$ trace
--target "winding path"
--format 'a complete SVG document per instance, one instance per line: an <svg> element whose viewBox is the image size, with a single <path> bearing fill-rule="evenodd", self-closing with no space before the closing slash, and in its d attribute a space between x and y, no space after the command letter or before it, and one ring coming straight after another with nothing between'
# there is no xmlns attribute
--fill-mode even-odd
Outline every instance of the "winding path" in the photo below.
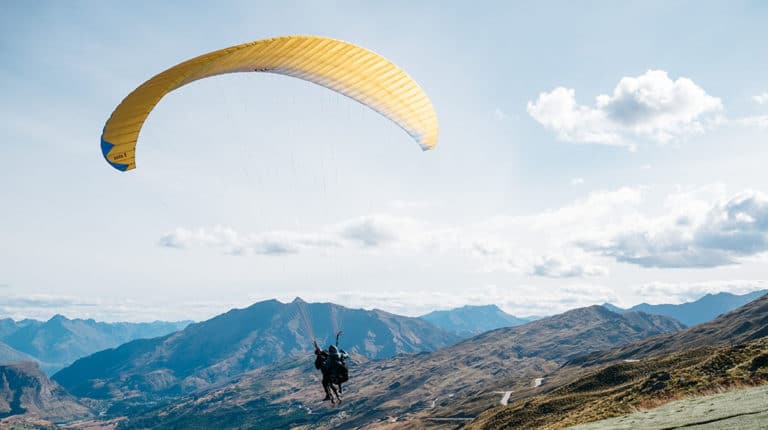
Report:
<svg viewBox="0 0 768 430"><path fill-rule="evenodd" d="M507 405L512 392L513 391L494 391L493 393L497 394L501 394L503 395L501 401L500 399L500 404L504 406L506 406Z"/></svg>

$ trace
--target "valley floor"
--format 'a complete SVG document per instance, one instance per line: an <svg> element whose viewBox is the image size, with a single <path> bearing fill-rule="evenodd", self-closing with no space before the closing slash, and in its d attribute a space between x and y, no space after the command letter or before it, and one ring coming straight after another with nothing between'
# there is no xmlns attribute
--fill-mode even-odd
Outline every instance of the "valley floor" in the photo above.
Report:
<svg viewBox="0 0 768 430"><path fill-rule="evenodd" d="M731 429L756 430L768 428L768 385L758 387L738 390L714 395L683 400L672 402L654 409L629 415L571 427L567 430L603 430L640 429L649 430L676 429L680 428L700 430Z"/></svg>

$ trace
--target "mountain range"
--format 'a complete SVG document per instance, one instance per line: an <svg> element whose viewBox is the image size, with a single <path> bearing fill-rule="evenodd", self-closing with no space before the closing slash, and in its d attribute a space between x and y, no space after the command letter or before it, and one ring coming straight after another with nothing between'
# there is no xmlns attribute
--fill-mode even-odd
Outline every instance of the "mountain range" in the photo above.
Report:
<svg viewBox="0 0 768 430"><path fill-rule="evenodd" d="M519 318L506 313L495 305L487 305L477 306L468 305L461 307L448 310L442 310L434 311L418 317L446 330L452 331L463 338L471 337L487 331L499 328L516 326L524 324L533 320L535 318Z"/></svg>
<svg viewBox="0 0 768 430"><path fill-rule="evenodd" d="M61 315L56 315L47 321L29 320L15 321L9 318L0 319L0 364L20 360L33 360L38 362L43 369L50 374L73 363L77 359L108 348L112 348L135 339L162 336L186 327L190 321L133 323L121 322L111 323L99 322L89 319L69 319Z"/></svg>
<svg viewBox="0 0 768 430"><path fill-rule="evenodd" d="M55 374L53 378L76 396L105 399L166 397L179 395L209 386L245 372L298 356L311 361L313 356L312 341L316 336L323 346L334 341L334 334L343 327L341 346L358 361L391 357L397 354L430 351L444 347L459 340L458 336L417 318L399 316L378 310L351 309L329 303L307 303L298 298L291 303L282 303L276 300L263 301L244 309L235 309L206 321L190 325L183 330L163 337L135 341L85 357Z"/></svg>
<svg viewBox="0 0 768 430"><path fill-rule="evenodd" d="M652 337L614 349L592 353L573 359L570 364L583 366L600 364L620 360L631 360L647 358L705 346L738 344L768 336L768 295L762 295L756 299L736 309L719 316L711 321L691 327L683 331L671 335Z"/></svg>
<svg viewBox="0 0 768 430"><path fill-rule="evenodd" d="M621 410L621 404L588 403L603 395L583 387L609 387L621 396L621 389L610 385L611 381L630 381L625 388L638 397L654 395L643 391L650 370L657 368L685 379L698 372L728 371L728 381L744 381L744 371L761 362L763 343L768 333L768 295L710 322L687 329L680 322L665 316L618 309L620 314L609 310L609 305L582 308L523 324L494 306L472 306L432 313L418 318L402 317L378 310L349 309L329 303L307 303L298 298L290 303L269 300L229 312L163 336L136 340L83 357L51 378L88 405L124 428L208 428L215 426L254 428L289 427L338 428L387 426L392 421L414 426L459 425L479 415L504 428L510 408L503 408L504 416L484 411L494 404L523 405L530 400L557 411L558 401L545 397L550 394L572 399L570 406L585 401L581 419L604 417ZM351 354L349 383L345 387L346 401L341 409L330 409L323 403L318 371L313 367L311 339L316 338L323 347L333 342L338 329L343 329L340 345ZM16 321L0 319L0 337L12 339L25 331L31 333L46 324L32 320ZM13 378L6 392L30 392L23 384L38 384L35 378ZM31 355L0 342L0 354L27 360ZM51 319L49 326L83 327L59 316ZM48 328L30 345L41 345L57 336ZM486 327L496 324L504 327L484 332ZM483 333L464 340L474 329ZM730 362L713 370L712 363ZM753 346L739 347L746 342L758 342ZM534 413L530 408L522 407L526 414ZM694 386L706 390L706 383Z"/></svg>
<svg viewBox="0 0 768 430"><path fill-rule="evenodd" d="M716 294L708 294L695 301L676 305L672 304L666 304L652 305L644 303L625 309L607 303L602 305L615 312L640 311L651 314L662 315L668 316L676 319L688 326L700 324L711 320L722 314L728 312L754 300L768 293L768 290L762 290L740 295L735 295L727 292L723 292Z"/></svg>
<svg viewBox="0 0 768 430"><path fill-rule="evenodd" d="M416 354L401 354L388 359L364 362L353 366L350 371L353 376L345 390L348 401L344 403L343 420L338 417L339 411L322 406L318 373L312 365L311 356L254 370L208 390L200 391L164 407L130 418L122 424L123 428L204 428L221 421L238 428L330 427L358 428L394 420L418 421L434 416L453 417L458 409L478 413L501 398L495 391L515 390L528 385L537 377L557 369L569 358L633 341L652 335L680 330L684 326L670 318L639 313L617 314L599 306L575 310L515 327L497 329L433 352Z"/></svg>

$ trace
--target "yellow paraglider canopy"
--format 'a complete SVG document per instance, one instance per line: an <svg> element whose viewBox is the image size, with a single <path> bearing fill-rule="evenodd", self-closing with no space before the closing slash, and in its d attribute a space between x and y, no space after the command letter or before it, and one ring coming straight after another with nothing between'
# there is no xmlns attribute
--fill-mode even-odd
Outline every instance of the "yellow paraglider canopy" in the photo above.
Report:
<svg viewBox="0 0 768 430"><path fill-rule="evenodd" d="M164 95L193 81L221 74L240 72L267 72L295 77L324 86L360 102L396 123L413 137L423 150L433 149L438 140L438 121L433 106L423 90L401 69L376 53L343 41L315 36L286 36L256 41L208 53L179 64L153 77L131 92L116 108L105 125L101 139L101 147L105 158L116 169L123 171L135 169L135 146L142 126L150 112Z"/></svg>

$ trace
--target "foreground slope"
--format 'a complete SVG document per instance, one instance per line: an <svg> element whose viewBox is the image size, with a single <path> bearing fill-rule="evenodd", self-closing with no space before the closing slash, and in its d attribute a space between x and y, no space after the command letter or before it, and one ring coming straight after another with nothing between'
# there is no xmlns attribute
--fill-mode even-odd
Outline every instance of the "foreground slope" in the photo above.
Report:
<svg viewBox="0 0 768 430"><path fill-rule="evenodd" d="M485 411L469 428L489 428L554 429L614 416L624 415L638 409L650 408L677 398L706 394L734 387L768 383L768 296L764 296L712 321L677 333L656 336L621 347L577 357L547 377L550 383L545 389L505 406Z"/></svg>
<svg viewBox="0 0 768 430"><path fill-rule="evenodd" d="M567 428L570 430L633 430L638 429L655 430L684 428L694 430L716 430L723 429L762 430L768 427L768 385L758 387L738 390L672 402L654 409L636 413L622 417L613 418Z"/></svg>
<svg viewBox="0 0 768 430"><path fill-rule="evenodd" d="M362 358L385 358L399 353L433 350L456 341L458 337L419 319L399 316L376 310L370 311L350 309L328 303L306 303L298 299L287 304L272 300L257 303L245 309L235 309L204 322L190 325L186 329L161 338L134 341L113 349L100 352L79 360L69 367L55 374L53 378L74 394L83 397L104 399L141 398L159 398L178 395L211 385L250 370L282 361L295 355L312 356L312 334L319 336L319 341L326 344L332 339L337 326L344 328L343 347Z"/></svg>
<svg viewBox="0 0 768 430"><path fill-rule="evenodd" d="M572 382L544 394L524 399L482 414L470 427L474 429L499 429L506 428L529 429L558 429L570 425L588 422L651 408L675 399L709 394L731 388L763 384L768 382L768 337L737 346L702 347L637 362L620 362L591 371Z"/></svg>
<svg viewBox="0 0 768 430"><path fill-rule="evenodd" d="M520 326L495 330L431 353L403 354L384 360L372 361L355 366L350 371L351 378L345 390L345 401L341 408L333 409L321 401L319 374L312 366L311 357L278 366L259 369L237 378L228 384L199 393L172 404L129 419L123 424L123 428L202 428L213 423L227 423L222 428L242 428L267 422L276 427L294 427L304 425L313 428L358 428L384 423L390 420L420 425L434 418L462 419L498 403L500 396L494 392L529 386L534 378L555 370L568 359L587 352L606 348L660 333L679 330L682 324L668 318L643 314L620 315L597 306L575 310Z"/></svg>

